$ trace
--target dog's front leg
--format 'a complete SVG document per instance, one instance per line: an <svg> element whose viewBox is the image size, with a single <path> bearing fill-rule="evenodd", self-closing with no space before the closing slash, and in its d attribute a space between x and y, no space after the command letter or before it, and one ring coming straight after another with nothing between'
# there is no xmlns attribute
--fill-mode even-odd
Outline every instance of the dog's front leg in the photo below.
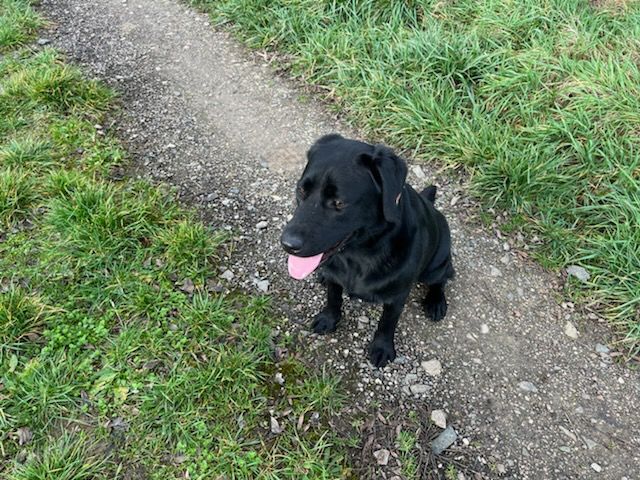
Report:
<svg viewBox="0 0 640 480"><path fill-rule="evenodd" d="M342 286L327 280L326 282L327 288L327 304L323 310L315 316L312 325L312 329L315 333L322 334L326 334L335 331L341 318L342 296L343 290Z"/></svg>
<svg viewBox="0 0 640 480"><path fill-rule="evenodd" d="M393 361L396 356L394 342L394 336L396 327L401 313L404 307L407 295L396 298L393 302L384 304L383 312L373 339L369 346L369 358L372 364L376 367L383 367L388 363Z"/></svg>

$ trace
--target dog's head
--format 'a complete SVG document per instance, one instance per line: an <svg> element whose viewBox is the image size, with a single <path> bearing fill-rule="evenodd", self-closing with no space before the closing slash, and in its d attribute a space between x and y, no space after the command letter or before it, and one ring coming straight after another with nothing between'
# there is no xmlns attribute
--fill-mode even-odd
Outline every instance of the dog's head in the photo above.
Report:
<svg viewBox="0 0 640 480"><path fill-rule="evenodd" d="M289 272L295 278L304 278L316 269L319 265L342 247L355 235L388 223L400 222L399 202L407 173L406 163L386 147L370 145L362 142L346 139L334 133L319 139L307 153L308 161L304 171L297 184L296 195L297 207L291 221L286 225L281 237L281 243L289 255Z"/></svg>

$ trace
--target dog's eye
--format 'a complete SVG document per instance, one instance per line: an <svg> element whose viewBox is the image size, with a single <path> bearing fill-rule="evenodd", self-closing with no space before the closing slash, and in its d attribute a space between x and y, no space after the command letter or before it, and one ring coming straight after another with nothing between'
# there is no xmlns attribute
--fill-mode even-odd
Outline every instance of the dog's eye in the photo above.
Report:
<svg viewBox="0 0 640 480"><path fill-rule="evenodd" d="M333 200L332 205L336 210L342 210L346 206L344 202L340 200Z"/></svg>

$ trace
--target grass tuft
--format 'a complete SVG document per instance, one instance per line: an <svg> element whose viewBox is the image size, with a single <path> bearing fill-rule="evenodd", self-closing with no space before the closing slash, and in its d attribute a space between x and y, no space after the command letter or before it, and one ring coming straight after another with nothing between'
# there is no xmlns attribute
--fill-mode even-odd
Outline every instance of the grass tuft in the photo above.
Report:
<svg viewBox="0 0 640 480"><path fill-rule="evenodd" d="M20 139L13 139L0 148L0 166L19 167L35 164L41 166L46 166L52 164L51 151L51 145L32 136L28 136Z"/></svg>
<svg viewBox="0 0 640 480"><path fill-rule="evenodd" d="M191 277L198 277L211 268L215 263L215 252L225 239L225 235L221 234L212 235L202 224L185 221L180 221L170 228L165 230L159 240L164 250L164 257L169 268L186 272Z"/></svg>
<svg viewBox="0 0 640 480"><path fill-rule="evenodd" d="M30 210L35 204L38 198L38 194L35 182L33 178L28 172L18 168L5 168L0 170L0 225L9 226L20 220L25 218Z"/></svg>
<svg viewBox="0 0 640 480"><path fill-rule="evenodd" d="M58 480L92 480L98 478L118 478L110 475L106 458L99 453L101 446L92 443L83 432L73 434L66 433L56 439L52 439L52 444L39 456L32 456L23 464L18 466L7 480L45 480L54 478Z"/></svg>
<svg viewBox="0 0 640 480"><path fill-rule="evenodd" d="M10 348L21 342L26 341L29 334L36 335L41 332L44 323L46 306L42 304L41 300L27 294L23 288L14 285L10 285L6 291L0 293L0 349Z"/></svg>
<svg viewBox="0 0 640 480"><path fill-rule="evenodd" d="M27 0L0 0L0 53L6 52L10 49L24 44L33 38L37 29L43 25L42 20L31 7L31 2Z"/></svg>

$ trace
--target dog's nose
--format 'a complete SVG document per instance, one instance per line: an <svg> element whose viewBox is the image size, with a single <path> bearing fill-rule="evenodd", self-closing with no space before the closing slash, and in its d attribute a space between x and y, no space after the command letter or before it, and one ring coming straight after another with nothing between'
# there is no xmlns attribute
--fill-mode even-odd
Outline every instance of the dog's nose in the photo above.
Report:
<svg viewBox="0 0 640 480"><path fill-rule="evenodd" d="M290 232L285 231L281 237L281 243L283 247L287 253L294 254L298 252L302 249L303 244L303 240L300 236Z"/></svg>

